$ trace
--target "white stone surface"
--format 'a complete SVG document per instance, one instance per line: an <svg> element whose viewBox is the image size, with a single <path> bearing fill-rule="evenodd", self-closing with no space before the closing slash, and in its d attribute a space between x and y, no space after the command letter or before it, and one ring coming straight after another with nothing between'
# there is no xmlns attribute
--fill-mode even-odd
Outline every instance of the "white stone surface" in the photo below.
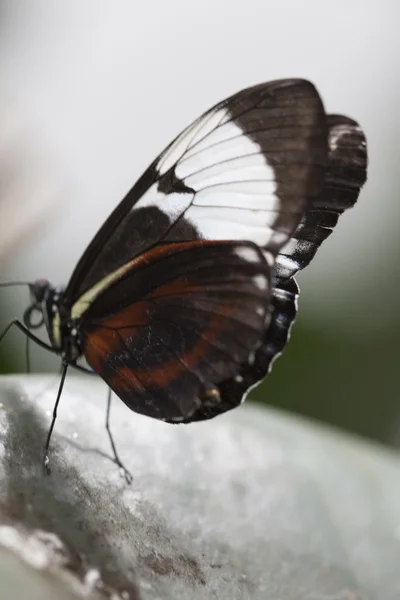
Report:
<svg viewBox="0 0 400 600"><path fill-rule="evenodd" d="M116 398L112 408L112 426L120 455L134 476L133 484L128 487L109 457L110 451L104 425L107 388L98 378L68 376L52 444L51 460L52 476L44 476L41 467L42 450L57 389L57 377L3 377L0 382L0 598L122 598L149 600L205 599L260 600L397 600L400 596L400 462L393 454L308 422L273 411L247 405L207 423L176 427L133 414Z"/></svg>

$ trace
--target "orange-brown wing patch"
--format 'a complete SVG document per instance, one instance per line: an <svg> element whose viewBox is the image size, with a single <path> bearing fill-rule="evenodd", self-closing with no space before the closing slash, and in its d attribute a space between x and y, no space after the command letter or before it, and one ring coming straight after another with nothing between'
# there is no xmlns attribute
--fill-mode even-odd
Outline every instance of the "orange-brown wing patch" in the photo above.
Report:
<svg viewBox="0 0 400 600"><path fill-rule="evenodd" d="M179 356L179 360L173 358L148 370L141 368L133 369L124 367L109 378L108 383L113 389L119 387L122 377L130 387L140 381L149 386L155 383L161 388L170 385L185 370L196 366L209 350L209 345L223 335L225 319L219 316L214 316L210 321L208 329L202 332L202 337L198 337L193 346ZM105 358L111 354L117 352L128 339L131 345L135 337L140 335L140 328L130 326L126 327L115 327L116 323L120 326L121 321L119 318L110 320L91 332L86 338L85 355L92 368L101 374ZM225 310L225 316L229 315L230 309L221 305L221 312Z"/></svg>

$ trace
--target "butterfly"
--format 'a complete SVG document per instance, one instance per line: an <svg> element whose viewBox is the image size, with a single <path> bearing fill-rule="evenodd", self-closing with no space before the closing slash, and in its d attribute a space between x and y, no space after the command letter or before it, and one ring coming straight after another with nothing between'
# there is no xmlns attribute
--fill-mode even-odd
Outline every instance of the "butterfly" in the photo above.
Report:
<svg viewBox="0 0 400 600"><path fill-rule="evenodd" d="M191 124L157 157L107 219L81 257L65 289L55 288L45 279L29 284L32 302L24 315L24 324L17 320L10 325L16 325L31 339L62 358L62 377L46 448L46 455L68 366L79 367L82 356L93 371L102 377L112 391L133 411L170 423L188 423L212 418L241 404L249 390L263 379L286 344L297 310L298 286L294 275L309 264L322 242L329 236L343 211L353 206L366 179L367 162L366 139L358 124L345 116L327 115L315 86L303 79L284 79L250 87L218 103ZM31 330L45 324L51 344L43 343Z"/></svg>

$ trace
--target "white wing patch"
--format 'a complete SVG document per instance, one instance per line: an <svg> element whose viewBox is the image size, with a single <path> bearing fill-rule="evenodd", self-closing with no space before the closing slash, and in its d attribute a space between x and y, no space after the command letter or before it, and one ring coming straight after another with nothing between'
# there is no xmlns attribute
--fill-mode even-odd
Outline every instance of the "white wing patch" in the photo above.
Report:
<svg viewBox="0 0 400 600"><path fill-rule="evenodd" d="M215 112L213 111L202 116L185 130L178 137L163 154L157 165L157 169L161 175L165 174L171 167L173 167L186 152L199 141L206 137L211 132L221 123L229 117L228 112L224 109Z"/></svg>
<svg viewBox="0 0 400 600"><path fill-rule="evenodd" d="M249 240L261 246L266 245L268 241L275 233L272 228L272 222L268 218L264 211L244 210L240 208L229 208L216 206L212 208L192 205L186 213L187 217L191 224L195 226L204 239L214 239Z"/></svg>
<svg viewBox="0 0 400 600"><path fill-rule="evenodd" d="M197 192L207 187L223 183L239 181L259 181L274 182L275 178L273 169L267 162L258 144L252 140L233 122L229 121L222 127L224 134L221 139L218 128L213 130L207 137L202 139L201 145L191 143L188 147L188 151L176 167L176 175Z"/></svg>
<svg viewBox="0 0 400 600"><path fill-rule="evenodd" d="M211 206L215 205L230 207L235 207L253 210L267 210L271 212L279 210L279 199L274 194L275 182L252 181L250 187L248 182L238 181L225 184L221 186L210 188L206 188L196 193L195 202L196 205Z"/></svg>
<svg viewBox="0 0 400 600"><path fill-rule="evenodd" d="M205 239L234 240L250 240L261 246L267 246L272 239L276 244L282 238L282 234L273 230L279 209L279 200L277 196L274 169L269 164L259 145L254 141L231 119L227 110L223 108L207 114L186 129L164 153L155 167L162 177L173 167L174 174L185 186L191 189L193 193L160 193L153 185L135 207L151 205L157 206L172 219L179 213ZM183 197L180 203L179 196Z"/></svg>
<svg viewBox="0 0 400 600"><path fill-rule="evenodd" d="M167 194L160 192L157 188L157 184L153 184L141 197L140 199L131 210L135 210L147 207L154 207L161 208L171 221L180 217L190 206L194 197L193 193L176 193Z"/></svg>
<svg viewBox="0 0 400 600"><path fill-rule="evenodd" d="M193 172L198 172L199 170L241 157L251 157L256 155L263 160L263 165L266 166L266 161L260 154L260 150L257 144L248 138L246 138L238 127L232 123L228 123L229 129L235 129L236 133L229 139L219 142L215 142L214 138L215 134L214 132L207 138L207 145L203 142L200 149L197 145L189 151L178 165L179 174L177 170L178 177L185 177Z"/></svg>
<svg viewBox="0 0 400 600"><path fill-rule="evenodd" d="M259 255L257 251L253 248L249 247L237 247L234 251L235 254L240 258L247 262L252 263L258 263L260 259L259 260Z"/></svg>
<svg viewBox="0 0 400 600"><path fill-rule="evenodd" d="M228 120L228 116L221 119L216 129L211 132L210 135L201 139L197 138L194 144L192 144L185 155L185 158L189 158L196 154L197 154L212 147L214 152L224 152L228 144L236 139L236 143L232 147L239 147L241 139L244 139L244 144L246 144L247 140L243 135L243 131L233 122ZM247 151L249 148L245 146Z"/></svg>
<svg viewBox="0 0 400 600"><path fill-rule="evenodd" d="M268 288L268 282L267 278L263 275L259 274L261 275L254 276L253 281L256 287L257 287L261 290L267 290Z"/></svg>
<svg viewBox="0 0 400 600"><path fill-rule="evenodd" d="M264 157L260 154L253 153L251 156L242 156L224 161L215 163L209 166L203 166L200 162L197 166L193 165L190 173L185 174L185 169L179 164L175 172L179 178L184 180L185 184L197 191L210 187L233 182L248 182L250 191L252 182L265 181L269 182L273 181L273 174L265 161Z"/></svg>

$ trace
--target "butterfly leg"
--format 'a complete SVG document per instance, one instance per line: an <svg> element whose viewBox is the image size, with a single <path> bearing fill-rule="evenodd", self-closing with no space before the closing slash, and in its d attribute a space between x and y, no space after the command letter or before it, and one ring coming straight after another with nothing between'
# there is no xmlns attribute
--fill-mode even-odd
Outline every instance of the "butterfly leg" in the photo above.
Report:
<svg viewBox="0 0 400 600"><path fill-rule="evenodd" d="M53 354L57 354L59 352L51 346L42 341L42 340L33 334L32 334L30 330L21 323L18 319L14 319L9 323L0 335L0 343L2 342L6 335L10 330L14 326L20 330L31 340L41 347L53 353Z"/></svg>
<svg viewBox="0 0 400 600"><path fill-rule="evenodd" d="M25 348L26 368L27 374L31 373L30 372L30 345L29 347L30 338L28 337L26 337Z"/></svg>
<svg viewBox="0 0 400 600"><path fill-rule="evenodd" d="M125 478L127 484L131 484L133 480L133 477L123 464L120 459L117 452L115 442L114 442L110 426L110 413L111 405L112 391L110 387L108 390L107 408L106 415L106 428L112 449L114 456L114 461L122 471Z"/></svg>
<svg viewBox="0 0 400 600"><path fill-rule="evenodd" d="M125 479L128 484L131 484L133 480L133 476L131 474L126 468L121 461L117 452L115 442L114 442L110 426L110 416L111 402L112 392L111 388L108 388L107 410L106 413L106 423L105 423L107 432L110 442L114 457L113 456L113 460L123 472ZM93 375L97 375L97 373L91 369L73 363L72 366L82 372L87 373Z"/></svg>
<svg viewBox="0 0 400 600"><path fill-rule="evenodd" d="M68 367L68 363L63 361L62 366L61 380L60 382L56 400L53 410L52 421L48 433L45 445L43 461L43 466L47 474L50 475L51 471L49 464L49 448L51 437L57 417L57 413L58 407L62 392L65 380Z"/></svg>

